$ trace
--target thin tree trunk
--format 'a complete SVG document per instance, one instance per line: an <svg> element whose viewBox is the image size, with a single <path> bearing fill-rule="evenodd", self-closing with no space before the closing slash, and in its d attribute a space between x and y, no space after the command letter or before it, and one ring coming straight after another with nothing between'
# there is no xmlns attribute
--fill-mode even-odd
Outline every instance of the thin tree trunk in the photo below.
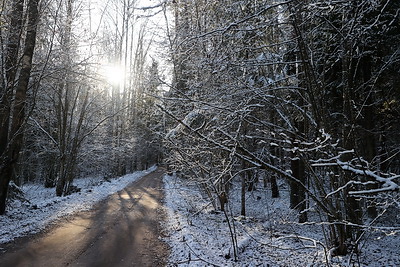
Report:
<svg viewBox="0 0 400 267"><path fill-rule="evenodd" d="M345 119L342 132L343 147L347 150L355 149L355 136L353 124L354 124L354 119L352 103L354 98L352 93L353 91L352 72L351 74L352 68L351 45L346 41L343 45L342 68L342 75L343 91L342 95L343 107L343 112ZM345 213L342 219L343 219L355 224L361 224L362 214L360 211L360 207L359 203L354 196L349 195L348 191L357 190L354 186L344 189L344 205ZM355 228L349 225L345 225L345 237L339 237L341 242L345 239L346 240L354 240ZM340 184L344 185L351 181L353 178L352 174L345 172L342 175ZM346 243L339 243L337 254L344 255L348 252L347 249L347 241L343 241ZM352 159L350 154L346 153L341 156L341 161L348 162Z"/></svg>
<svg viewBox="0 0 400 267"><path fill-rule="evenodd" d="M242 177L241 194L241 214L242 216L246 216L246 183L247 173L245 172Z"/></svg>
<svg viewBox="0 0 400 267"><path fill-rule="evenodd" d="M18 66L18 54L20 43L23 21L23 0L19 0L17 1L13 1L13 3L10 21L10 26L8 38L5 53L4 71L6 80L0 89L0 155L2 158L6 156L6 150L7 152L9 134L10 120L12 98L15 85L15 78Z"/></svg>
<svg viewBox="0 0 400 267"><path fill-rule="evenodd" d="M376 124L374 116L374 110L377 108L374 104L374 92L369 92L363 108L364 114L364 119L362 123L364 128L365 133L362 139L362 146L363 152L365 159L369 162L373 162L373 161L377 154L377 148L375 136L374 131L376 128ZM363 81L367 85L372 75L371 70L372 66L371 60L369 56L364 56L361 61L361 66ZM373 219L377 217L378 213L375 204L376 199L366 199L367 210L368 216ZM368 190L377 188L376 184L366 186ZM369 86L369 90L373 90ZM370 179L367 178L367 180L372 180Z"/></svg>
<svg viewBox="0 0 400 267"><path fill-rule="evenodd" d="M306 193L304 188L297 183L292 181L290 184L290 208L299 210L299 222L302 223L307 221L307 213L305 212L306 206ZM303 160L298 152L292 153L291 167L292 175L298 179L302 183L306 186L306 180L305 165ZM304 132L304 121L300 121L298 128L300 133L303 134ZM293 136L293 142L295 147L300 147L295 140L296 136Z"/></svg>
<svg viewBox="0 0 400 267"><path fill-rule="evenodd" d="M270 178L270 182L271 188L272 198L278 198L280 195L279 189L277 181L277 176L275 173L271 173ZM277 159L279 155L277 154L279 153L277 145L271 143L270 148L270 160L271 164L275 166L279 163ZM269 114L270 118L270 121L276 124L277 124L277 119L275 110L271 110Z"/></svg>

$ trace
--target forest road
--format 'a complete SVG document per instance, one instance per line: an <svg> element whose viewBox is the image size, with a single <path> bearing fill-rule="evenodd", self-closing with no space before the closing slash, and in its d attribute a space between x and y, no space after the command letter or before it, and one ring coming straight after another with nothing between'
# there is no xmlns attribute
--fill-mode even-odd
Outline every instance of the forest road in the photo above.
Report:
<svg viewBox="0 0 400 267"><path fill-rule="evenodd" d="M9 245L6 253L0 255L0 267L30 266L39 267L80 266L88 267L95 266L108 266L112 267L127 266L165 266L169 251L168 246L158 239L162 231L160 224L164 218L161 201L163 197L162 182L163 169L159 169L145 176L127 187L95 205L92 210L78 213L63 219L42 234L20 239Z"/></svg>

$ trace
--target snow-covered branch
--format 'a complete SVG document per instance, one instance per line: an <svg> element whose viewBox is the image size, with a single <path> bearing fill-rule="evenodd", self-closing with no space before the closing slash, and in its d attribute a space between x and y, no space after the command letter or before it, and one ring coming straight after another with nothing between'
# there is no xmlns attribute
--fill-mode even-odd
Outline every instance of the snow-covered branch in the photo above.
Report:
<svg viewBox="0 0 400 267"><path fill-rule="evenodd" d="M350 191L349 194L357 195L362 194L374 194L387 191L395 191L399 190L399 186L394 180L400 178L400 175L394 175L386 178L377 174L377 173L370 170L368 170L358 169L345 162L343 162L339 160L337 160L337 165L343 169L344 170L349 171L355 174L359 175L363 175L371 178L380 183L382 183L382 187L377 189L373 189L356 191Z"/></svg>
<svg viewBox="0 0 400 267"><path fill-rule="evenodd" d="M310 166L315 167L328 167L335 166L340 167L343 171L348 171L356 175L368 177L372 180L366 182L358 181L353 180L348 182L344 185L338 188L334 191L326 195L327 198L347 188L352 185L365 185L363 186L379 183L383 185L379 188L353 191L349 191L349 194L354 195L371 194L375 194L388 191L398 191L400 188L399 184L395 180L400 179L400 175L386 175L387 177L380 175L376 172L369 169L354 166L348 162L340 161L340 154L327 160L320 159L316 161ZM354 152L352 151L346 151L341 153L341 154Z"/></svg>

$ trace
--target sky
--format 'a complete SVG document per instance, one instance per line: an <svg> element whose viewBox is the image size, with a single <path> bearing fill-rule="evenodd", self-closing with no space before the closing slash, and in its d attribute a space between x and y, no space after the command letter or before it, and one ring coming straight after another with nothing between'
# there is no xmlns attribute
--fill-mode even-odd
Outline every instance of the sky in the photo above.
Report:
<svg viewBox="0 0 400 267"><path fill-rule="evenodd" d="M122 4L125 0L118 0L98 1L90 0L86 9L91 11L89 12L82 10L83 16L78 28L88 28L84 31L92 33L90 35L83 33L83 37L91 36L94 38L81 38L80 55L91 59L97 62L99 78L108 88L124 86L124 79L130 79L129 67L127 67L133 59L130 55L134 55L137 47L140 30L145 27L144 33L145 47L151 42L146 59L146 61L149 66L154 58L158 63L160 74L166 81L170 81L171 71L169 63L167 50L165 46L166 34L166 22L161 3L165 0L137 0L134 6L135 10L129 9L133 15L129 21L129 27L133 27L133 36L130 28L129 30L128 45L123 44L123 55L119 58L114 55L119 54L115 50L115 39L108 39L107 35L114 35L117 27L119 36L125 31L122 27ZM107 44L106 49L104 49L104 44ZM123 37L124 42L128 39Z"/></svg>

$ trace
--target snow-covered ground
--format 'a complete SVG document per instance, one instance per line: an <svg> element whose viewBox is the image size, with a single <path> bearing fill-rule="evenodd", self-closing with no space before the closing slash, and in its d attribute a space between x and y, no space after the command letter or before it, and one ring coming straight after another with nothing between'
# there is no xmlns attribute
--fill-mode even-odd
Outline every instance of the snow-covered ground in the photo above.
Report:
<svg viewBox="0 0 400 267"><path fill-rule="evenodd" d="M260 187L255 191L247 193L246 206L247 217L238 216L240 212L240 183L235 186L238 190L231 192L227 216L223 213L216 213L211 205L208 197L196 186L172 176L165 176L166 204L168 217L166 241L171 245L170 266L177 266L319 266L400 266L400 234L378 232L367 234L361 248L362 254L343 257L329 257L329 252L324 249L324 241L320 225L300 225L295 223L297 216L288 207L288 191L281 187L281 197L277 199L272 199L270 191ZM232 236L229 228L229 224L236 239L237 245L237 262L234 258Z"/></svg>
<svg viewBox="0 0 400 267"><path fill-rule="evenodd" d="M22 203L18 201L12 202L12 208L7 212L6 216L0 216L0 251L1 249L1 244L11 241L16 238L29 234L37 233L51 223L56 221L56 219L69 215L77 211L86 210L90 209L95 203L105 198L109 195L119 191L124 188L130 183L155 170L155 166L145 171L137 172L107 181L100 177L79 179L74 180L74 185L81 189L81 192L76 193L63 197L55 197L55 188L44 188L43 185L31 184L26 184L21 188L25 194L26 199L30 201Z"/></svg>
<svg viewBox="0 0 400 267"><path fill-rule="evenodd" d="M240 217L240 191L233 191L230 196L228 213L215 212L206 195L196 186L172 176L164 176L166 193L165 198L165 206L167 217L164 240L171 246L170 266L326 266L328 256L323 246L324 242L320 226L312 225L294 225L297 215L287 208L287 192L281 187L281 198L272 199L269 190L260 188L248 194L246 208L248 217ZM155 169L154 167L146 171L133 173L107 182L101 178L93 178L77 179L74 183L82 191L65 197L55 197L54 189L46 189L38 185L24 185L22 189L30 203L15 202L6 216L0 216L0 251L3 244L21 236L38 232L61 217L77 211L90 209L94 204ZM359 264L354 266L400 266L400 241L399 234L376 232L368 235L360 256L352 255L351 259ZM350 256L329 258L330 266L353 266L349 264ZM232 235L237 243L237 262L234 258ZM229 226L234 234L230 233Z"/></svg>

